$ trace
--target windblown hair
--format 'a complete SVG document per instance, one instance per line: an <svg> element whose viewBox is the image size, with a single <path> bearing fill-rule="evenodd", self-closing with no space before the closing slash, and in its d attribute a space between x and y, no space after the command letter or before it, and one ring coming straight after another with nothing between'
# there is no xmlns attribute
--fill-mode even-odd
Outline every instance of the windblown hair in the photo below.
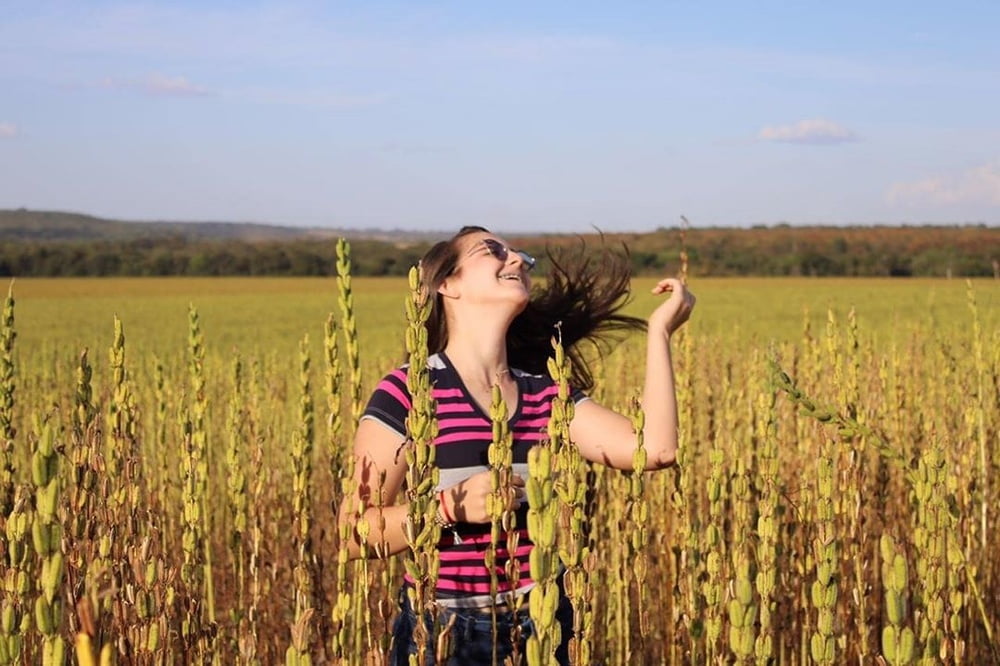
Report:
<svg viewBox="0 0 1000 666"><path fill-rule="evenodd" d="M582 240L578 251L545 249L551 263L545 286L533 288L529 303L510 325L507 337L507 353L510 366L535 374L547 374L547 359L553 354L552 337L560 335L571 366L571 384L587 392L593 388L594 380L582 342L589 342L597 353L604 355L615 342L632 331L645 330L645 320L620 313L629 300L631 272L627 253L613 252L605 246L597 253L588 253ZM421 261L423 287L434 299L426 326L428 333L428 350L430 354L441 352L448 344L448 332L442 296L436 292L444 280L454 272L458 262L458 240L469 234L489 231L479 226L465 226L449 240L434 244Z"/></svg>

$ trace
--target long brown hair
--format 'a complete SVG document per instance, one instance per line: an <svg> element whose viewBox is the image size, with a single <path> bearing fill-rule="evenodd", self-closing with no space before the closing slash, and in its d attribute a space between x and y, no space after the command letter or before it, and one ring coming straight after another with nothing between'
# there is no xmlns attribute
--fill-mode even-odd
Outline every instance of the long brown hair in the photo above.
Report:
<svg viewBox="0 0 1000 666"><path fill-rule="evenodd" d="M645 330L645 320L619 312L629 302L631 273L627 253L614 252L604 245L598 253L588 253L582 240L577 251L545 249L551 265L544 287L533 288L529 303L511 324L507 336L507 353L510 366L535 374L547 374L547 360L552 354L552 337L560 335L571 365L572 386L586 391L593 388L594 380L582 342L589 342L597 353L604 355L615 341L631 331ZM437 291L445 279L453 273L458 263L458 241L468 234L489 231L480 226L465 226L452 239L435 244L421 259L422 287L434 298L427 324L429 354L441 352L448 344L448 334L443 299Z"/></svg>

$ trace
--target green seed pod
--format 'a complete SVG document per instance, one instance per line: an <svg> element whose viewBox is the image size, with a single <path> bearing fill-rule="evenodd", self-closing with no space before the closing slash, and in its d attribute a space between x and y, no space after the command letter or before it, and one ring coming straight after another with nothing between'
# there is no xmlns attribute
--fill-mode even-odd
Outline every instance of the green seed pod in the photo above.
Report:
<svg viewBox="0 0 1000 666"><path fill-rule="evenodd" d="M4 634L12 634L16 623L17 623L17 614L13 605L9 600L5 600L3 606L2 611L0 611L0 630Z"/></svg>
<svg viewBox="0 0 1000 666"><path fill-rule="evenodd" d="M818 618L817 627L818 631L825 636L830 636L833 631L833 622L834 618L832 613L827 612L825 613L820 613Z"/></svg>
<svg viewBox="0 0 1000 666"><path fill-rule="evenodd" d="M541 617L544 609L544 593L537 585L529 595L529 611L532 617ZM536 549L533 548L532 555Z"/></svg>
<svg viewBox="0 0 1000 666"><path fill-rule="evenodd" d="M20 541L11 539L8 543L8 554L10 562L20 562L24 553L24 546Z"/></svg>
<svg viewBox="0 0 1000 666"><path fill-rule="evenodd" d="M51 522L55 519L59 496L59 484L55 481L50 481L47 485L40 489L37 494L37 509L44 522Z"/></svg>
<svg viewBox="0 0 1000 666"><path fill-rule="evenodd" d="M544 597L544 604L542 609L543 613L542 617L553 619L555 616L559 601L559 591L557 585L550 583L546 585Z"/></svg>
<svg viewBox="0 0 1000 666"><path fill-rule="evenodd" d="M44 635L48 635L52 633L53 629L52 616L52 610L48 602L43 597L37 597L35 603L35 613L36 627L39 632Z"/></svg>
<svg viewBox="0 0 1000 666"><path fill-rule="evenodd" d="M57 590L62 580L64 564L62 551L56 551L47 559L43 561L42 572L42 578L43 592L46 598L51 600L55 598Z"/></svg>
<svg viewBox="0 0 1000 666"><path fill-rule="evenodd" d="M828 585L833 574L833 568L830 563L826 561L821 561L817 567L817 582L824 587Z"/></svg>
<svg viewBox="0 0 1000 666"><path fill-rule="evenodd" d="M541 506L543 502L542 488L538 480L533 477L529 477L526 481L525 488L529 506Z"/></svg>
<svg viewBox="0 0 1000 666"><path fill-rule="evenodd" d="M892 565L891 584L894 589L901 590L907 589L908 585L907 566L906 559L901 555L897 554L892 560Z"/></svg>
<svg viewBox="0 0 1000 666"><path fill-rule="evenodd" d="M149 630L146 641L146 649L150 652L154 652L159 649L160 641L160 627L158 622L154 622L149 626Z"/></svg>
<svg viewBox="0 0 1000 666"><path fill-rule="evenodd" d="M893 625L899 625L903 622L904 608L903 602L901 594L891 589L886 589L886 609L889 622Z"/></svg>
<svg viewBox="0 0 1000 666"><path fill-rule="evenodd" d="M31 463L32 483L37 487L43 486L48 482L47 473L47 467L45 459L36 453L31 457Z"/></svg>
<svg viewBox="0 0 1000 666"><path fill-rule="evenodd" d="M737 628L742 628L744 625L744 607L737 599L731 599L728 607L730 623Z"/></svg>
<svg viewBox="0 0 1000 666"><path fill-rule="evenodd" d="M49 553L50 544L49 539L49 529L38 521L34 521L32 525L32 537L34 549L36 553L43 556Z"/></svg>
<svg viewBox="0 0 1000 666"><path fill-rule="evenodd" d="M774 569L771 569L767 571L759 572L756 578L757 587L770 590L774 588L776 579L776 575Z"/></svg>
<svg viewBox="0 0 1000 666"><path fill-rule="evenodd" d="M52 640L50 644L50 660L49 664L60 666L65 663L65 643L61 637L57 635Z"/></svg>
<svg viewBox="0 0 1000 666"><path fill-rule="evenodd" d="M728 634L730 650L737 655L742 654L741 650L742 646L742 639L744 632L741 628L734 625L731 625L729 629L729 634Z"/></svg>
<svg viewBox="0 0 1000 666"><path fill-rule="evenodd" d="M147 586L152 586L157 582L159 569L158 562L154 560L147 562L144 573L144 581Z"/></svg>
<svg viewBox="0 0 1000 666"><path fill-rule="evenodd" d="M744 618L745 626L749 627L753 627L758 620L759 610L759 606L756 604L751 604L748 608L746 614Z"/></svg>
<svg viewBox="0 0 1000 666"><path fill-rule="evenodd" d="M741 578L736 581L736 597L741 604L748 607L753 601L753 587L748 578L745 579Z"/></svg>
<svg viewBox="0 0 1000 666"><path fill-rule="evenodd" d="M908 664L912 662L915 652L915 636L913 630L906 626L901 634L897 654L897 660L899 664Z"/></svg>
<svg viewBox="0 0 1000 666"><path fill-rule="evenodd" d="M883 534L879 541L878 540L879 551L882 556L882 562L890 562L896 557L896 549L891 537L887 534Z"/></svg>
<svg viewBox="0 0 1000 666"><path fill-rule="evenodd" d="M833 608L836 604L838 593L838 585L834 582L825 589L825 603L822 605L826 608Z"/></svg>
<svg viewBox="0 0 1000 666"><path fill-rule="evenodd" d="M433 479L428 477L428 478L423 479L417 489L417 494L427 494L434 485ZM418 461L418 465L425 465L427 461L426 458L422 461Z"/></svg>
<svg viewBox="0 0 1000 666"><path fill-rule="evenodd" d="M812 635L810 642L810 653L814 661L824 663L827 661L826 656L826 642L821 634L816 633Z"/></svg>
<svg viewBox="0 0 1000 666"><path fill-rule="evenodd" d="M547 447L536 447L537 454L534 460L534 464L536 465L538 470L536 475L550 480L551 474L551 450Z"/></svg>
<svg viewBox="0 0 1000 666"><path fill-rule="evenodd" d="M826 588L817 581L814 581L811 586L810 591L810 596L813 606L818 608L825 606Z"/></svg>
<svg viewBox="0 0 1000 666"><path fill-rule="evenodd" d="M897 646L897 634L894 626L890 625L886 625L883 629L881 638L882 652L889 663L894 666L898 663Z"/></svg>
<svg viewBox="0 0 1000 666"><path fill-rule="evenodd" d="M549 571L550 562L549 555L545 550L537 548L533 548L529 556L529 562L532 571L538 571L545 572Z"/></svg>
<svg viewBox="0 0 1000 666"><path fill-rule="evenodd" d="M54 454L55 435L52 426L47 422L41 429L41 434L38 441L38 451L46 458Z"/></svg>
<svg viewBox="0 0 1000 666"><path fill-rule="evenodd" d="M540 646L539 642L535 636L531 636L526 645L527 656L528 664L542 664Z"/></svg>

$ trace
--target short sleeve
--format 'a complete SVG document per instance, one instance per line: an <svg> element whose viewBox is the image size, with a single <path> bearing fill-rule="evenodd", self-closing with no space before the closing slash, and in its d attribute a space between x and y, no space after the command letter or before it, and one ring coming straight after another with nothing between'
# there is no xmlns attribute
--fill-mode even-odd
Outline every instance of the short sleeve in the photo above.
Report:
<svg viewBox="0 0 1000 666"><path fill-rule="evenodd" d="M576 387L570 386L570 397L574 405L577 405L585 401L591 399L585 392L580 389Z"/></svg>
<svg viewBox="0 0 1000 666"><path fill-rule="evenodd" d="M412 404L411 398L406 385L406 367L394 370L381 380L374 391L360 419L370 418L378 421L401 435L406 437L406 419Z"/></svg>

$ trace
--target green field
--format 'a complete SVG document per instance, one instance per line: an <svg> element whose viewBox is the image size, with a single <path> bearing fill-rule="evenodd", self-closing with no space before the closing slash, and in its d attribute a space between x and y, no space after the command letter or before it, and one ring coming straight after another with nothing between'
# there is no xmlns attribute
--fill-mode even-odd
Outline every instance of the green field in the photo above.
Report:
<svg viewBox="0 0 1000 666"><path fill-rule="evenodd" d="M70 363L83 347L103 351L111 342L113 316L117 315L124 323L130 349L142 356L151 352L165 357L186 349L188 307L193 304L200 313L208 350L223 352L239 349L243 354L292 358L305 333L318 345L328 313L337 310L336 280L325 278L91 278L85 279L20 279L15 284L20 353L54 355ZM807 315L815 331L825 326L828 308L842 318L855 307L861 330L883 342L902 339L916 326L929 325L944 332L966 328L969 315L965 280L835 279L698 279L690 285L699 300L690 331L742 345L798 341ZM359 333L366 360L385 366L400 360L402 352L403 303L406 296L405 280L393 278L360 278L354 279ZM992 280L973 281L984 327L989 331L1000 323L1000 284ZM653 279L636 279L630 312L643 316L653 309L657 300L648 293Z"/></svg>
<svg viewBox="0 0 1000 666"><path fill-rule="evenodd" d="M1000 401L1000 283L993 281L860 279L695 279L690 287L699 300L693 318L673 343L681 426L678 465L664 472L631 475L573 459L571 448L552 453L570 466L560 477L590 484L587 506L559 504L564 516L586 509L589 532L558 535L568 558L587 556L586 564L563 563L584 582L574 605L584 611L578 663L751 663L872 663L880 655L892 663L985 663L998 653L1000 570L994 537L1000 514ZM93 641L111 646L120 664L177 663L181 654L206 663L269 664L284 662L294 632L296 657L353 666L382 663L405 555L339 564L347 538L335 522L335 510L354 489L348 464L356 411L382 373L403 361L405 281L364 277L353 281L358 339L346 340L336 278L141 278L137 279L20 279L13 285L15 341L10 355L0 348L0 426L11 423L0 443L0 522L47 520L44 540L27 531L0 529L4 592L0 663L39 663L60 637L69 646L80 627L70 603L91 596L100 628ZM596 367L594 397L621 410L643 384L643 340L637 334ZM636 279L630 312L644 316L656 306L651 279ZM331 312L340 327L338 364L324 356L324 326ZM774 356L803 391L777 387L767 361ZM126 335L116 374L110 356L116 315ZM203 348L190 348L190 306L197 308ZM351 347L358 349L361 391L351 398ZM80 354L86 348L93 377L80 370ZM47 514L33 507L55 502L57 511ZM62 578L51 584L57 560Z"/></svg>

